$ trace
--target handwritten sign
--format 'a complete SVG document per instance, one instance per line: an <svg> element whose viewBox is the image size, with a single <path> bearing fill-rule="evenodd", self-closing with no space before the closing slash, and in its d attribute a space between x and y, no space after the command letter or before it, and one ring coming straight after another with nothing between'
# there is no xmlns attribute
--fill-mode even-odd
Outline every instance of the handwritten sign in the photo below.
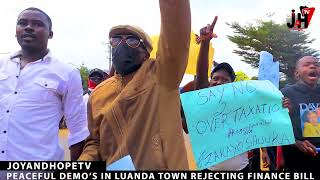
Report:
<svg viewBox="0 0 320 180"><path fill-rule="evenodd" d="M261 80L268 80L278 88L279 88L279 63L280 62L276 61L274 63L272 54L269 53L265 51L261 51L260 54L259 70L258 75L258 79Z"/></svg>
<svg viewBox="0 0 320 180"><path fill-rule="evenodd" d="M252 149L256 148L272 146L285 145L295 143L291 122L289 118L288 111L282 107L282 93L269 81L257 81L249 80L217 86L196 91L188 92L181 95L182 104L184 109L194 155L198 169L202 169L207 168Z"/></svg>

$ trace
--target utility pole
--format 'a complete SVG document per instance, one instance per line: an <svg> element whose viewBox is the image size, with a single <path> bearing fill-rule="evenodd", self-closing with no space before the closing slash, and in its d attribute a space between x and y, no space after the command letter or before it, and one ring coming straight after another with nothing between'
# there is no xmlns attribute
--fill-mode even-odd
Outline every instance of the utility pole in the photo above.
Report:
<svg viewBox="0 0 320 180"><path fill-rule="evenodd" d="M105 51L107 55L106 57L109 65L108 64L109 71L111 69L112 61L112 50L109 40L106 41L108 42L102 42L103 45L106 45L106 51Z"/></svg>

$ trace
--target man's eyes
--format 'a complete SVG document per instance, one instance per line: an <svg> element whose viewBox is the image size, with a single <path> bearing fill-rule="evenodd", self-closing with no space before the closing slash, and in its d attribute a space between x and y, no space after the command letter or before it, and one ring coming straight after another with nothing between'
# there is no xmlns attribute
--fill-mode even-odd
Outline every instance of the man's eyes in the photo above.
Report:
<svg viewBox="0 0 320 180"><path fill-rule="evenodd" d="M16 24L21 25L27 25L27 22L25 21L18 21L18 23Z"/></svg>
<svg viewBox="0 0 320 180"><path fill-rule="evenodd" d="M41 22L35 22L33 23L35 26L39 26L39 27L43 26L43 23Z"/></svg>
<svg viewBox="0 0 320 180"><path fill-rule="evenodd" d="M37 21L35 22L31 22L33 27L34 26L40 27L44 26L44 23ZM17 25L26 26L28 25L28 22L23 20L22 21L18 21Z"/></svg>

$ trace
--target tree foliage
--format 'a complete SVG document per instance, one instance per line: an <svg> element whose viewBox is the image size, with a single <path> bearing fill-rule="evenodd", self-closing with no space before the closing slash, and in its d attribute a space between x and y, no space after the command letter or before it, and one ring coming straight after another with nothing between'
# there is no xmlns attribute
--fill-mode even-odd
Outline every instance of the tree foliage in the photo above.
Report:
<svg viewBox="0 0 320 180"><path fill-rule="evenodd" d="M88 83L89 69L82 64L78 69L79 69L81 77L83 90L85 92L87 92L88 88Z"/></svg>
<svg viewBox="0 0 320 180"><path fill-rule="evenodd" d="M290 31L286 24L277 24L272 21L257 21L257 25L250 25L242 26L236 22L229 24L234 31L234 35L228 36L229 40L236 44L238 48L233 51L235 53L241 56L243 58L241 60L249 64L253 67L257 68L259 65L259 53L262 51L267 51L273 54L274 58L279 61L280 65L280 71L285 75L285 79L292 83L294 76L295 65L297 60L306 55L312 55L318 57L319 55L318 51L307 46L316 39L310 39L309 36L311 34L300 31Z"/></svg>

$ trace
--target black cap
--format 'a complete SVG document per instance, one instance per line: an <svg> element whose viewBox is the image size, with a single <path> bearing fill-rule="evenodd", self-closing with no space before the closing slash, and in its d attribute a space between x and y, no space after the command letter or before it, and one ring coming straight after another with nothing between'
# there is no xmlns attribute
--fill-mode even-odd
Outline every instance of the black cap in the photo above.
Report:
<svg viewBox="0 0 320 180"><path fill-rule="evenodd" d="M95 74L102 75L100 76L104 77L108 74L107 73L100 69L96 68L92 69L89 73L89 77L91 77Z"/></svg>
<svg viewBox="0 0 320 180"><path fill-rule="evenodd" d="M230 64L223 62L225 63L221 63L219 64L212 70L211 74L211 78L212 78L212 74L220 70L224 70L225 71L229 74L232 81L233 82L235 80L236 76L234 71Z"/></svg>

